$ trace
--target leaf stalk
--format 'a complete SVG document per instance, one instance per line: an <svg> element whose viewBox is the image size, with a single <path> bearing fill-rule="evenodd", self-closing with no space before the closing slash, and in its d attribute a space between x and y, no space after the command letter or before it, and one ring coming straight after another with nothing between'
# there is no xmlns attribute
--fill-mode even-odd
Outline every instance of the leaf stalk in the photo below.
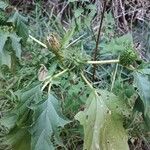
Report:
<svg viewBox="0 0 150 150"><path fill-rule="evenodd" d="M87 61L87 64L108 64L115 63L119 63L119 59L115 59L117 60L109 60L95 61Z"/></svg>
<svg viewBox="0 0 150 150"><path fill-rule="evenodd" d="M94 88L91 83L87 80L83 73L82 71L81 76L87 85L93 90L94 90Z"/></svg>

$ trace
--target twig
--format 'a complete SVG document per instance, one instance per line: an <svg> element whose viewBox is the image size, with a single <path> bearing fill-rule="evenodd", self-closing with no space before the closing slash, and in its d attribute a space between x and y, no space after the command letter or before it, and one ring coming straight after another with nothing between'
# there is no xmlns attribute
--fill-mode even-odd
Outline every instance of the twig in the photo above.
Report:
<svg viewBox="0 0 150 150"><path fill-rule="evenodd" d="M120 6L122 12L122 16L123 22L125 26L125 28L128 32L128 26L125 16L125 12L124 7L122 1L123 0L119 0Z"/></svg>
<svg viewBox="0 0 150 150"><path fill-rule="evenodd" d="M103 9L100 22L98 34L96 42L96 47L94 51L94 55L93 60L96 61L96 58L97 56L99 43L101 32L103 21L105 12L107 0L105 0L104 3ZM96 65L93 65L94 69L93 67L93 82L95 79Z"/></svg>

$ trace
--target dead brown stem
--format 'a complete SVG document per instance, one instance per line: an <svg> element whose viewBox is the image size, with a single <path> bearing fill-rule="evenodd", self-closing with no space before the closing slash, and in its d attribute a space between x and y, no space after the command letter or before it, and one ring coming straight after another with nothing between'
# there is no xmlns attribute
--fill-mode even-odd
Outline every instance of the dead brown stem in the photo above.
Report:
<svg viewBox="0 0 150 150"><path fill-rule="evenodd" d="M106 7L107 1L108 0L105 0L104 3L103 9L102 13L99 27L98 34L96 42L96 46L94 50L93 62L94 61L96 61L98 53L98 49L99 43L101 32L103 21ZM94 63L93 68L93 83L95 79L96 68L97 69L96 65Z"/></svg>

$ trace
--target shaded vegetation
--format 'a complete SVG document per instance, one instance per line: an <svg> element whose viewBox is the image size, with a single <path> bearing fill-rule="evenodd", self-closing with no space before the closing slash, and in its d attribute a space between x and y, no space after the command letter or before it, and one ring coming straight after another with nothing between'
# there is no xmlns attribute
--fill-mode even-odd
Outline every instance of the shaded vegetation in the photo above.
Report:
<svg viewBox="0 0 150 150"><path fill-rule="evenodd" d="M27 150L46 150L61 149L72 150L81 149L94 150L98 149L107 150L119 150L138 149L146 150L150 149L150 139L149 135L150 123L150 64L149 31L150 13L149 11L150 5L149 1L138 1L134 0L122 1L101 1L93 0L89 1L85 0L79 1L74 0L62 1L52 0L42 1L35 1L31 0L23 1L13 0L15 1L0 1L0 149Z"/></svg>

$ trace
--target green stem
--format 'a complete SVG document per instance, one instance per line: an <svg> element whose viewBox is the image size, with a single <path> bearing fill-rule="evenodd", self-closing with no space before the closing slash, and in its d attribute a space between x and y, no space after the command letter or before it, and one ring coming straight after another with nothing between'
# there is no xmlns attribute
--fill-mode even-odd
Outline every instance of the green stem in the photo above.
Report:
<svg viewBox="0 0 150 150"><path fill-rule="evenodd" d="M119 63L119 60L117 59L115 60L109 60L95 61L87 61L87 64L96 64L94 65L99 64L108 64L115 63ZM45 44L33 37L34 36L29 35L30 38L45 48L47 48L46 44Z"/></svg>
<svg viewBox="0 0 150 150"><path fill-rule="evenodd" d="M87 64L104 64L117 63L120 61L118 60L104 60L102 61L87 61ZM29 35L30 38L45 48L47 48L46 44L45 44L33 37L34 36Z"/></svg>
<svg viewBox="0 0 150 150"><path fill-rule="evenodd" d="M52 85L51 81L56 78L57 78L69 70L70 69L66 69L61 72L51 77L51 76L46 77L45 82L41 90L42 90L42 92L49 83L49 87L48 92L50 91Z"/></svg>
<svg viewBox="0 0 150 150"><path fill-rule="evenodd" d="M97 97L98 95L98 94L94 87L92 85L86 78L83 73L84 72L81 72L81 76L85 82L89 87L95 94Z"/></svg>
<svg viewBox="0 0 150 150"><path fill-rule="evenodd" d="M83 73L82 71L81 75L86 84L93 90L94 90L93 86L91 84L86 78Z"/></svg>
<svg viewBox="0 0 150 150"><path fill-rule="evenodd" d="M70 69L66 69L61 72L53 76L52 79L54 79L60 76L69 70Z"/></svg>
<svg viewBox="0 0 150 150"><path fill-rule="evenodd" d="M48 89L48 93L50 93L52 85L52 83L50 83Z"/></svg>
<svg viewBox="0 0 150 150"><path fill-rule="evenodd" d="M34 41L39 44L45 48L47 48L46 44L45 44L33 37L34 36L29 35L29 39L30 38Z"/></svg>
<svg viewBox="0 0 150 150"><path fill-rule="evenodd" d="M115 60L109 60L95 61L87 61L87 64L108 64L115 63L119 63L119 60L117 59Z"/></svg>
<svg viewBox="0 0 150 150"><path fill-rule="evenodd" d="M111 92L112 92L114 85L117 73L118 68L118 64L117 62L113 76L111 87Z"/></svg>

